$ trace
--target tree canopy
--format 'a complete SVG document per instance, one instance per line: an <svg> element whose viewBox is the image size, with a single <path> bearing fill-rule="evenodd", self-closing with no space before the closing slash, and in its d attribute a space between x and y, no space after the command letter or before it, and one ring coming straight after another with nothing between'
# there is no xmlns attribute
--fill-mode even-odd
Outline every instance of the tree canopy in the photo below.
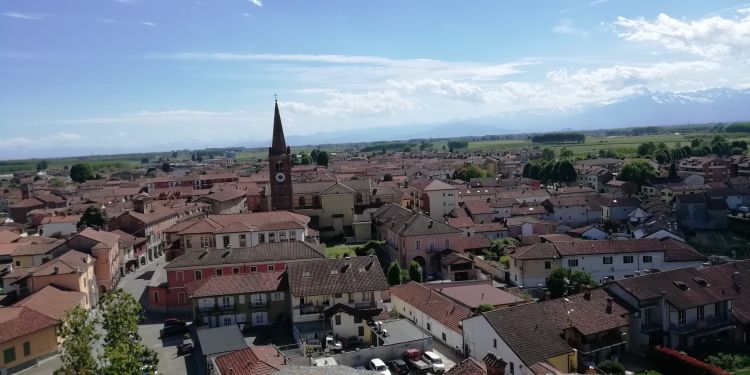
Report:
<svg viewBox="0 0 750 375"><path fill-rule="evenodd" d="M641 160L637 160L626 164L618 175L618 180L632 182L641 185L645 184L650 180L656 177L657 173L653 166L649 162Z"/></svg>
<svg viewBox="0 0 750 375"><path fill-rule="evenodd" d="M420 282L420 284L423 280L422 279L422 269L421 265L417 262L415 261L411 261L408 272L409 274L409 279L413 281Z"/></svg>
<svg viewBox="0 0 750 375"><path fill-rule="evenodd" d="M574 270L567 268L558 268L552 272L547 280L547 286L550 292L552 298L558 298L582 292L587 287L595 287L596 285L590 273L584 271Z"/></svg>
<svg viewBox="0 0 750 375"><path fill-rule="evenodd" d="M585 140L585 134L581 133L573 132L557 132L555 133L548 133L535 135L531 137L532 143L565 143L569 142L574 143L583 143Z"/></svg>
<svg viewBox="0 0 750 375"><path fill-rule="evenodd" d="M397 285L401 285L401 276L402 272L400 266L398 262L393 262L388 269L387 276L388 281L391 286Z"/></svg>
<svg viewBox="0 0 750 375"><path fill-rule="evenodd" d="M86 182L88 180L94 179L95 177L91 164L85 163L80 163L78 164L74 164L70 169L70 175L71 179L75 182L82 183Z"/></svg>
<svg viewBox="0 0 750 375"><path fill-rule="evenodd" d="M559 161L538 161L527 163L524 167L522 174L525 177L539 180L545 183L559 183L568 184L575 182L577 178L577 172L571 161L567 160L561 160Z"/></svg>
<svg viewBox="0 0 750 375"><path fill-rule="evenodd" d="M470 165L456 171L454 178L469 182L473 178L487 177L491 174L487 171L482 169L475 165Z"/></svg>
<svg viewBox="0 0 750 375"><path fill-rule="evenodd" d="M97 228L101 228L105 225L107 220L106 213L98 206L89 206L82 215L77 225L78 228L84 228L88 227Z"/></svg>
<svg viewBox="0 0 750 375"><path fill-rule="evenodd" d="M547 161L550 161L555 159L555 151L550 148L544 148L541 153L542 160L543 159Z"/></svg>

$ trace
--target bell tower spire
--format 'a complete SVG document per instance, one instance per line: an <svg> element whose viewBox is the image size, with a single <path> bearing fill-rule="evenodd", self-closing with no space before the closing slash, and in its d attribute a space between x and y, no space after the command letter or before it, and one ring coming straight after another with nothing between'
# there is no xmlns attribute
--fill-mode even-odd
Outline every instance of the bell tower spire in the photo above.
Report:
<svg viewBox="0 0 750 375"><path fill-rule="evenodd" d="M291 170L292 169L291 150L286 144L277 100L275 100L274 120L272 142L268 156L270 176L269 180L270 184L270 204L269 211L284 210L289 211L293 211L293 190Z"/></svg>
<svg viewBox="0 0 750 375"><path fill-rule="evenodd" d="M275 105L274 120L272 141L272 145L270 149L269 148L269 153L273 155L279 155L287 153L289 151L286 144L277 100L275 100Z"/></svg>

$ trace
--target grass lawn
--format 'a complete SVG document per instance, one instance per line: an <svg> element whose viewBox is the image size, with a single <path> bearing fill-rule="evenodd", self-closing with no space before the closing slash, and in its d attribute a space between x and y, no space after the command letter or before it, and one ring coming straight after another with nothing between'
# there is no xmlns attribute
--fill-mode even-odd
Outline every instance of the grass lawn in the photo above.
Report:
<svg viewBox="0 0 750 375"><path fill-rule="evenodd" d="M340 258L344 256L344 254L348 254L350 256L356 256L354 249L359 246L353 245L340 244L330 247L326 247L326 257L331 258Z"/></svg>
<svg viewBox="0 0 750 375"><path fill-rule="evenodd" d="M734 375L750 375L750 368L745 369L736 371L733 372Z"/></svg>
<svg viewBox="0 0 750 375"><path fill-rule="evenodd" d="M708 255L731 255L731 249L740 249L747 245L750 239L744 236L731 231L713 231L708 230L704 231L696 231L695 236L688 236L686 239L688 243L702 253Z"/></svg>

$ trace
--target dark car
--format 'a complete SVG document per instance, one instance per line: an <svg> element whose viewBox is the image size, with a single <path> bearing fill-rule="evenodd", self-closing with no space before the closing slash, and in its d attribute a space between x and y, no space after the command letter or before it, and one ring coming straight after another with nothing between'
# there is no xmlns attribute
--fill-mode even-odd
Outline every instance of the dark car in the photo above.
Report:
<svg viewBox="0 0 750 375"><path fill-rule="evenodd" d="M166 337L188 333L189 329L187 325L184 321L168 319L169 320L165 320L163 329L160 330L160 338L164 338Z"/></svg>
<svg viewBox="0 0 750 375"><path fill-rule="evenodd" d="M405 361L401 359L392 360L387 362L388 369L394 375L409 375L409 368Z"/></svg>
<svg viewBox="0 0 750 375"><path fill-rule="evenodd" d="M187 338L183 340L182 344L178 345L177 348L177 354L180 355L185 355L193 352L195 348L192 339L188 338Z"/></svg>

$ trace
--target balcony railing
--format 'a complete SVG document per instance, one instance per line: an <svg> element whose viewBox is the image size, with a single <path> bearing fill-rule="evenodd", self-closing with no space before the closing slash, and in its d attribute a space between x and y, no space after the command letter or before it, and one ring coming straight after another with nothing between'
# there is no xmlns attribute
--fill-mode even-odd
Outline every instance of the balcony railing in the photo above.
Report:
<svg viewBox="0 0 750 375"><path fill-rule="evenodd" d="M661 330L662 327L661 322L644 322L642 323L641 324L641 333L647 333L654 332L660 330Z"/></svg>
<svg viewBox="0 0 750 375"><path fill-rule="evenodd" d="M231 312L236 311L236 306L234 305L213 305L215 306L210 306L198 307L197 309L199 313L204 314L218 313L227 312Z"/></svg>
<svg viewBox="0 0 750 375"><path fill-rule="evenodd" d="M295 306L295 309L298 309L301 315L319 314L321 313L331 305L328 304L325 304L321 305L313 305Z"/></svg>
<svg viewBox="0 0 750 375"><path fill-rule="evenodd" d="M583 353L587 354L602 350L619 345L626 343L626 335L614 334L597 339L586 342L579 345L578 350Z"/></svg>
<svg viewBox="0 0 750 375"><path fill-rule="evenodd" d="M725 317L710 317L704 320L697 320L689 324L682 325L672 324L670 325L670 329L675 332L683 334L705 329L716 329L730 324L730 320Z"/></svg>
<svg viewBox="0 0 750 375"><path fill-rule="evenodd" d="M269 302L267 300L265 301L251 301L248 305L249 308L252 309L261 309L266 308L269 306Z"/></svg>

